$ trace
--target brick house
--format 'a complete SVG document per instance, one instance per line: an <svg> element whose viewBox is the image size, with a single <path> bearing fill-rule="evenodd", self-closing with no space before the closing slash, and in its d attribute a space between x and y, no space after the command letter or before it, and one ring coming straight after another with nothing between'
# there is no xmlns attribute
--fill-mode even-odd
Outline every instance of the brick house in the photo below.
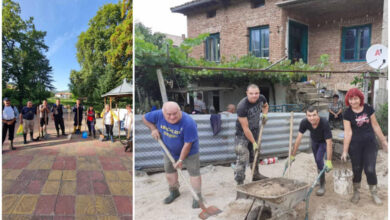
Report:
<svg viewBox="0 0 390 220"><path fill-rule="evenodd" d="M223 58L228 60L233 56L239 57L251 53L259 57L264 57L274 62L286 56L292 60L301 58L309 64L316 64L322 54L330 54L330 69L335 70L350 70L360 66L362 70L370 69L365 60L365 54L370 45L382 43L383 10L384 0L243 0L195 0L175 7L170 10L175 13L181 13L187 16L187 25L188 37L193 38L202 33L210 33L209 38L201 45L193 49L190 56L218 62ZM328 89L332 90L336 93L341 93L351 88L350 83L356 74L332 74L329 79L322 78L318 75L311 75L310 79L326 84ZM245 88L222 92L230 99L220 98L219 105L224 106L230 102L237 103L237 97L243 97ZM270 104L282 104L286 103L286 87L281 85L276 85L275 90L276 103L270 100ZM273 91L267 90L268 85L260 85L269 96Z"/></svg>

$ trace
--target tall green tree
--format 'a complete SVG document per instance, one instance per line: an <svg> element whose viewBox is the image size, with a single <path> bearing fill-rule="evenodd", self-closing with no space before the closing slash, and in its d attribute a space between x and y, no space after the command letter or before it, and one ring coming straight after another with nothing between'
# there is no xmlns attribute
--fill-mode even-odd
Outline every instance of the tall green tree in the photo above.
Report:
<svg viewBox="0 0 390 220"><path fill-rule="evenodd" d="M20 18L20 5L10 0L4 0L2 12L2 48L3 52L2 57L2 81L3 95L11 97L14 101L14 104L19 106L23 105L25 100L29 99L38 102L50 96L50 90L54 89L52 82L51 67L48 60L44 54L48 49L44 41L44 37L46 36L46 32L36 30L32 17L25 21ZM12 85L11 89L7 88L7 84Z"/></svg>
<svg viewBox="0 0 390 220"><path fill-rule="evenodd" d="M111 35L110 40L110 48L105 54L109 63L114 67L116 74L118 74L121 79L126 78L130 81L132 80L132 39L133 18L132 7L132 0L123 0L122 4L121 13L121 18L122 20L119 25L115 28L115 32Z"/></svg>
<svg viewBox="0 0 390 220"><path fill-rule="evenodd" d="M89 104L99 105L101 102L101 95L106 92L112 89L119 84L123 78L124 65L121 69L117 67L125 64L124 63L118 64L116 62L110 63L105 54L112 48L110 40L111 36L115 33L116 29L123 21L121 11L121 3L116 4L107 4L100 8L95 16L89 22L89 26L88 30L80 34L76 45L77 49L77 58L81 67L80 71L71 70L69 88L76 97L86 97Z"/></svg>

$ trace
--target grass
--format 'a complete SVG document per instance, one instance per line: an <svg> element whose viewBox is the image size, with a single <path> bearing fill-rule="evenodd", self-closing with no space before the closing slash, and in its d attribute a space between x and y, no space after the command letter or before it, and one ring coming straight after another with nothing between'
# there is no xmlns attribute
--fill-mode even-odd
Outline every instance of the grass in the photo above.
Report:
<svg viewBox="0 0 390 220"><path fill-rule="evenodd" d="M67 105L74 106L76 102L76 99L68 99L60 98L61 104L65 106ZM53 103L57 103L56 102L57 97L52 97L47 99L48 103L55 104Z"/></svg>

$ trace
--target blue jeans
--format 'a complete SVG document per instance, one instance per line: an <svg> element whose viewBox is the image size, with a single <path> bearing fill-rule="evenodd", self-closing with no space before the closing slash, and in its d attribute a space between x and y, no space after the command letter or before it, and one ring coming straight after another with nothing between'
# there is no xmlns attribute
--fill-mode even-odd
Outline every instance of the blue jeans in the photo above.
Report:
<svg viewBox="0 0 390 220"><path fill-rule="evenodd" d="M326 151L326 143L320 143L313 141L312 142L312 149L315 160L315 161L317 165L318 170L321 171L324 167L324 158Z"/></svg>

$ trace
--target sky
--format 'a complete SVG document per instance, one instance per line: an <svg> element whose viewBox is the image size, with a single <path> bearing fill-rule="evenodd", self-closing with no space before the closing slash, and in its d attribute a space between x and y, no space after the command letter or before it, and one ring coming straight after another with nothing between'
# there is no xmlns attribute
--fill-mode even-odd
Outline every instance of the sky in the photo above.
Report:
<svg viewBox="0 0 390 220"><path fill-rule="evenodd" d="M138 21L142 23L146 26L150 28L154 32L158 32L180 36L184 33L187 37L187 23L186 18L183 14L175 13L170 12L170 7L174 7L190 1L192 0L134 0L133 4L134 12L134 23Z"/></svg>
<svg viewBox="0 0 390 220"><path fill-rule="evenodd" d="M49 49L46 55L50 62L50 64L53 68L52 74L54 80L53 84L57 91L68 90L70 71L73 69L80 70L80 67L77 61L76 54L76 45L79 34L88 29L88 23L96 14L99 8L108 3L118 3L118 0L13 0L20 4L21 10L21 16L23 20L27 20L30 17L34 17L34 23L37 30L46 31L45 42Z"/></svg>

